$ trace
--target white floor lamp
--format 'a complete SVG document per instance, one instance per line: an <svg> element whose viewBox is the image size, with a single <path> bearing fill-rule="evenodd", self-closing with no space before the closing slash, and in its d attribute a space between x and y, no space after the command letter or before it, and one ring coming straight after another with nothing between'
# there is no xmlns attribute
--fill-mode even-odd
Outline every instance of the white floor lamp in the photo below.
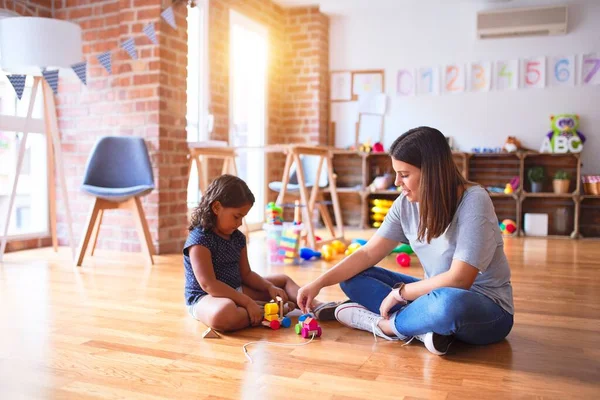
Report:
<svg viewBox="0 0 600 400"><path fill-rule="evenodd" d="M6 245L9 223L26 147L26 143L37 93L40 86L44 102L44 120L46 129L48 152L48 162L50 177L49 191L50 203L50 221L53 246L57 251L56 212L56 196L54 184L54 165L59 176L67 219L69 238L73 259L75 258L75 245L65 177L54 95L52 89L41 74L42 69L70 68L74 64L82 61L81 30L78 25L65 21L47 18L29 17L8 17L0 20L0 66L8 74L13 74L34 76L34 80L26 120L23 127L23 138L20 144L16 173L12 188L0 249L0 263L2 260Z"/></svg>

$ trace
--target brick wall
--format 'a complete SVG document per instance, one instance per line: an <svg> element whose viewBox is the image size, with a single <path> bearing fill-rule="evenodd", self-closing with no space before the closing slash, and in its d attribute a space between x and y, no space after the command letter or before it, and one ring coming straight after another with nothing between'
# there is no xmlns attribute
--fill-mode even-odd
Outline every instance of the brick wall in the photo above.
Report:
<svg viewBox="0 0 600 400"><path fill-rule="evenodd" d="M298 143L327 144L328 98L328 59L329 19L315 7L284 9L266 0L209 0L209 65L210 108L215 117L215 124L211 139L228 141L229 130L229 10L233 9L267 27L269 31L268 91L268 111L267 144ZM268 181L280 180L284 165L284 156L277 154L267 154ZM211 176L220 174L219 165L211 167ZM276 193L269 193L269 200L274 200Z"/></svg>
<svg viewBox="0 0 600 400"><path fill-rule="evenodd" d="M152 160L156 190L142 200L156 250L160 253L180 251L186 236L186 197L187 153L185 124L187 45L186 8L183 3L175 8L178 29L174 30L160 18L160 11L172 3L167 0L54 0L54 18L68 20L82 27L84 57L88 62L88 84L86 88L76 77L61 74L59 93L56 99L69 199L77 245L83 232L92 199L79 191L88 156L97 138L107 135L140 136L146 140ZM99 248L139 252L140 246L133 218L126 212L112 210L105 213L99 237ZM68 244L68 233L61 192L57 190L59 210L58 220L59 242L62 246ZM133 61L118 45L130 37L135 38L140 62ZM108 74L96 59L96 54L112 50L112 76ZM159 44L154 46L141 30L148 21L154 21Z"/></svg>
<svg viewBox="0 0 600 400"><path fill-rule="evenodd" d="M52 4L54 0L29 0L25 1L13 0L0 0L0 8L1 8L13 11L23 16L52 17Z"/></svg>

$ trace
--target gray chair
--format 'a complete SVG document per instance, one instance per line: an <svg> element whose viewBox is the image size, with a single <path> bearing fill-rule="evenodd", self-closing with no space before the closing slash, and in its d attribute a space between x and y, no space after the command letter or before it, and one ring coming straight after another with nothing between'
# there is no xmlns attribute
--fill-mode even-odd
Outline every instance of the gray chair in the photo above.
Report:
<svg viewBox="0 0 600 400"><path fill-rule="evenodd" d="M91 238L92 244L91 252L93 256L104 211L108 209L127 209L134 214L142 248L147 257L148 263L153 264L154 248L140 198L149 193L155 188L152 167L147 148L143 139L136 137L121 137L110 136L100 138L95 145L88 160L81 190L95 198L94 204L91 211L78 254L77 261L79 267L82 263Z"/></svg>

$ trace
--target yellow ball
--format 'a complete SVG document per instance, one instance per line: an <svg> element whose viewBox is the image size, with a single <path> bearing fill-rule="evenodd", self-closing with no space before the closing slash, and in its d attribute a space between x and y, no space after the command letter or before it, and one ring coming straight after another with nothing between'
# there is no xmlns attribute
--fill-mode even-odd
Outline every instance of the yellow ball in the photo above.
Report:
<svg viewBox="0 0 600 400"><path fill-rule="evenodd" d="M346 247L344 243L339 240L336 240L332 241L331 245L335 252L339 254L343 254L346 249Z"/></svg>

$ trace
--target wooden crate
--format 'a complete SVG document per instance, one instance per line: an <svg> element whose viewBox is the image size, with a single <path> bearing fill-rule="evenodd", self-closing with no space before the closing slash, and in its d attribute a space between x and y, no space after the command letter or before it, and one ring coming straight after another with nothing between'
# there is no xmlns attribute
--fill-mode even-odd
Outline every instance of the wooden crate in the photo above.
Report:
<svg viewBox="0 0 600 400"><path fill-rule="evenodd" d="M524 155L524 178L523 187L526 192L531 192L531 185L527 176L529 169L534 166L542 166L545 171L545 178L543 184L543 192L553 193L553 188L552 183L554 175L558 170L565 170L571 175L569 193L578 193L579 173L580 158L578 154L547 154L539 153L533 154L529 153Z"/></svg>
<svg viewBox="0 0 600 400"><path fill-rule="evenodd" d="M583 196L580 205L580 214L579 233L585 238L600 238L600 196L596 195L597 196Z"/></svg>
<svg viewBox="0 0 600 400"><path fill-rule="evenodd" d="M472 154L468 160L468 176L469 180L476 182L485 187L505 187L511 180L515 176L520 177L521 158L516 154L512 153L493 153L491 154Z"/></svg>
<svg viewBox="0 0 600 400"><path fill-rule="evenodd" d="M548 214L548 236L561 236L568 237L575 231L575 202L573 198L547 197L525 197L522 202L522 220L521 226L524 226L524 214L529 213ZM557 214L557 210L562 210L566 210L567 214L564 222L561 222Z"/></svg>

